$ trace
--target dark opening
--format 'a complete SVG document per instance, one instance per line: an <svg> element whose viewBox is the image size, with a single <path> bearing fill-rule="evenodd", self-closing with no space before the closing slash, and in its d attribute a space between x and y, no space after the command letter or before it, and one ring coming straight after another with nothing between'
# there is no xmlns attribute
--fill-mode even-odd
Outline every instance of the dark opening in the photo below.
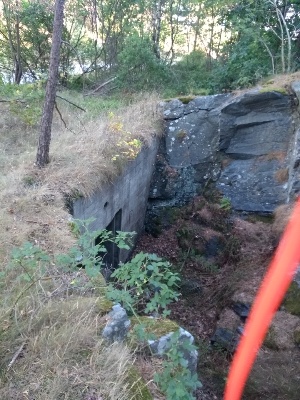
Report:
<svg viewBox="0 0 300 400"><path fill-rule="evenodd" d="M119 265L119 257L120 249L113 243L108 241L104 243L104 247L107 249L107 253L103 256L103 253L99 254L99 255L103 257L103 261L104 265L103 267L106 269L113 270ZM115 215L111 222L110 223L106 228L107 230L112 232L115 237L116 233L116 232L121 230L122 216L122 210L120 209ZM96 245L99 244L100 240L99 238L96 238L95 243Z"/></svg>

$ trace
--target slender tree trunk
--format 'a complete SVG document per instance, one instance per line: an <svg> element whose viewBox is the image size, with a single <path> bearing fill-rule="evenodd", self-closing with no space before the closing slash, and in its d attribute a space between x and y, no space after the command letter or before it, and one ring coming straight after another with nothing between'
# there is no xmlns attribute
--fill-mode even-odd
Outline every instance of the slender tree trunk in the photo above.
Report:
<svg viewBox="0 0 300 400"><path fill-rule="evenodd" d="M11 56L13 63L13 69L12 73L14 77L13 79L14 83L19 84L21 80L22 76L21 52L20 47L20 43L19 26L20 28L18 10L19 5L17 0L13 5L9 2L3 0L3 11L4 19L6 23L8 38L9 43L11 52ZM15 27L14 25L15 30L14 32L12 27L13 21L13 8L16 14ZM15 32L15 37L13 36Z"/></svg>
<svg viewBox="0 0 300 400"><path fill-rule="evenodd" d="M16 46L15 67L15 78L14 80L16 84L20 84L22 78L23 72L22 64L21 59L21 49L20 30L19 9L19 3L17 0L16 5L16 22L15 26L16 38Z"/></svg>
<svg viewBox="0 0 300 400"><path fill-rule="evenodd" d="M49 77L47 82L45 98L41 122L41 127L38 144L36 160L36 164L38 167L42 167L49 162L49 152L51 137L51 129L53 116L53 112L55 103L56 89L58 77L58 72L60 56L60 49L62 36L64 12L64 8L65 0L56 0L55 5L55 10L53 28L52 46L51 49L49 71Z"/></svg>
<svg viewBox="0 0 300 400"><path fill-rule="evenodd" d="M272 74L275 74L275 68L274 57L269 47L265 41L261 38L260 39L260 40L265 47L271 59L272 67Z"/></svg>
<svg viewBox="0 0 300 400"><path fill-rule="evenodd" d="M152 33L153 49L154 53L159 60L160 58L160 51L159 47L160 41L161 26L162 10L162 4L163 0L156 0L158 1L154 1L152 12Z"/></svg>
<svg viewBox="0 0 300 400"><path fill-rule="evenodd" d="M288 45L287 65L287 71L285 72L289 73L291 69L291 37L287 23L284 16L280 10L278 10L278 13L281 18L284 28L285 28Z"/></svg>

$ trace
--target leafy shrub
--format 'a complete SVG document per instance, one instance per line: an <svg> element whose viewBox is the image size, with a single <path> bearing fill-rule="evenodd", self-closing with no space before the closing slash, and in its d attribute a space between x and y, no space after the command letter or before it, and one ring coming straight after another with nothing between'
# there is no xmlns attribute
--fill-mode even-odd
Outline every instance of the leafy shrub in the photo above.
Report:
<svg viewBox="0 0 300 400"><path fill-rule="evenodd" d="M76 245L71 248L67 254L58 255L56 260L59 265L72 270L76 269L80 266L85 269L85 271L90 278L96 276L100 273L102 266L102 261L104 256L107 252L105 245L108 241L114 243L121 249L129 250L132 238L135 233L117 231L115 236L112 232L105 229L90 231L89 226L92 220L79 221L81 220L75 220L73 230L78 237Z"/></svg>
<svg viewBox="0 0 300 400"><path fill-rule="evenodd" d="M10 112L14 115L18 117L24 124L31 127L37 125L40 119L42 111L41 105L43 104L44 94L43 83L44 82L40 81L34 84L30 84L18 85L8 84L1 86L2 96L5 100L9 102Z"/></svg>
<svg viewBox="0 0 300 400"><path fill-rule="evenodd" d="M179 341L180 331L176 331L170 338L168 350L165 354L166 359L164 361L162 365L163 369L160 373L155 373L154 380L165 394L167 400L193 400L194 398L193 393L197 388L202 386L201 382L198 379L197 374L192 375L188 367L188 363L184 353L188 351L189 352L196 350L195 346L191 344L188 338Z"/></svg>
<svg viewBox="0 0 300 400"><path fill-rule="evenodd" d="M207 66L207 60L206 56L202 51L196 50L184 56L181 60L177 62L172 66L173 78L172 80L174 88L176 88L178 94L185 93L183 94L205 95L209 93L204 89L207 88L207 83L210 78L210 72Z"/></svg>
<svg viewBox="0 0 300 400"><path fill-rule="evenodd" d="M157 58L153 52L151 41L149 37L143 38L135 34L128 37L125 42L123 51L119 54L118 61L119 68L118 69L118 81L119 87L127 88L127 90L132 91L156 89L161 89L163 85L167 82L169 78L167 65L161 60Z"/></svg>
<svg viewBox="0 0 300 400"><path fill-rule="evenodd" d="M19 281L31 282L19 294L14 302L15 306L20 299L35 283L36 287L41 279L48 279L49 268L53 261L61 268L67 272L82 267L90 278L97 277L101 270L103 257L107 251L105 246L106 242L113 242L120 248L129 249L129 244L134 233L119 232L115 235L107 230L89 231L90 220L84 221L75 220L71 225L72 232L77 238L77 242L68 253L56 256L55 260L37 246L26 242L22 247L14 249L12 253L12 261L8 269L14 268L18 270L17 276ZM136 311L142 306L144 313L161 313L165 316L169 314L167 307L170 303L178 298L177 286L179 281L178 274L172 272L170 263L153 254L138 253L131 261L121 265L111 276L116 279L114 283L110 284L106 294L109 299L123 303L124 307L132 311L140 321ZM163 365L163 371L155 376L155 380L168 399L189 400L194 398L192 394L195 389L201 385L196 375L192 375L187 366L187 362L184 352L196 349L188 340L179 340L180 332L172 334ZM141 322L135 326L135 333L143 343L150 339L155 339L154 335L147 331L147 326Z"/></svg>
<svg viewBox="0 0 300 400"><path fill-rule="evenodd" d="M120 266L111 276L117 280L114 284L109 285L108 292L108 296L111 300L122 303L125 309L131 311L142 308L144 313L161 313L165 316L169 314L167 307L171 302L178 299L177 285L180 280L178 274L171 271L171 264L163 260L154 254L149 254L141 252L134 257L131 261Z"/></svg>

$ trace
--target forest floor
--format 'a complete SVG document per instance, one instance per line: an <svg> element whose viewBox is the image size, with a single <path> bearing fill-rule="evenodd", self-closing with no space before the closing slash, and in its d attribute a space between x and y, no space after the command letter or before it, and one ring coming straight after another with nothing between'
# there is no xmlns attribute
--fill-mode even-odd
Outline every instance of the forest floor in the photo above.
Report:
<svg viewBox="0 0 300 400"><path fill-rule="evenodd" d="M139 240L136 251L155 253L171 262L183 281L182 295L178 302L172 304L170 318L194 335L196 343L199 347L199 361L198 372L204 387L197 392L197 400L221 400L232 356L228 351L211 345L211 339L217 327L224 323L230 328L235 321L234 313L230 311L234 301L252 302L267 267L276 247L280 233L288 214L286 209L278 212L274 222L272 218L241 214L233 214L228 207L222 208L218 199L200 197L181 209L174 209L173 214L166 219L162 218L162 231L155 237L146 233ZM261 350L244 394L243 400L271 399L276 400L290 400L298 398L300 363L300 353L298 349L292 351L293 356L289 359L290 349L280 349L265 342ZM285 378L278 379L278 375L284 371Z"/></svg>

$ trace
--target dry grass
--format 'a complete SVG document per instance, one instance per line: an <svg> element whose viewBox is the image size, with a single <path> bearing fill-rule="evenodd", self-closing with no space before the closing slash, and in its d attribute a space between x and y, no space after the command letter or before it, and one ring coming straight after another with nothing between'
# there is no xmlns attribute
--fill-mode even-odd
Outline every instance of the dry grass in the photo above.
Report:
<svg viewBox="0 0 300 400"><path fill-rule="evenodd" d="M260 90L261 92L276 91L283 94L291 94L291 84L296 81L300 81L300 72L296 70L296 72L288 74L282 74L272 75L262 79L255 87L242 89L233 90L233 94L237 96L245 93L251 90Z"/></svg>
<svg viewBox="0 0 300 400"><path fill-rule="evenodd" d="M273 228L274 232L278 239L283 232L290 218L292 210L292 205L290 204L285 204L276 208L275 212L274 213L274 219Z"/></svg>
<svg viewBox="0 0 300 400"><path fill-rule="evenodd" d="M51 255L67 251L74 242L69 225L69 215L65 206L65 196L77 193L88 196L103 184L114 178L139 149L130 143L136 139L146 146L151 142L153 136L160 132L159 116L156 111L157 95L145 95L144 99L117 111L108 117L107 112L98 113L97 118L91 117L97 112L82 114L70 105L62 102L59 106L68 128L60 120L57 114L53 124L50 165L39 171L34 165L38 127L29 127L16 116L11 114L6 103L0 103L0 166L1 170L0 185L0 273L5 272L0 281L1 288L0 317L0 347L2 370L0 377L0 399L65 399L102 400L106 399L125 400L133 398L131 385L140 390L128 375L133 359L125 345L104 346L99 335L103 321L95 291L85 291L86 280L75 275L80 287L74 288L74 274L62 274L58 267L51 262L42 274L38 268L33 276L36 281L32 285L18 280L22 271L15 269L7 270L11 249L28 241L34 243ZM22 343L25 347L10 370L5 370ZM65 97L84 106L79 98L66 93Z"/></svg>
<svg viewBox="0 0 300 400"><path fill-rule="evenodd" d="M296 72L289 74L279 74L272 76L268 77L268 78L263 80L261 83L262 86L267 87L269 86L271 89L269 90L272 90L272 88L285 88L283 89L289 88L292 83L299 80L300 78L300 72L296 70Z"/></svg>
<svg viewBox="0 0 300 400"><path fill-rule="evenodd" d="M1 399L45 399L49 400L68 399L104 399L127 400L132 398L128 376L133 360L128 348L122 344L115 344L108 346L99 338L99 332L105 323L98 306L97 299L89 298L72 298L61 300L49 301L45 304L41 304L39 309L33 311L34 317L20 317L17 325L20 331L20 335L13 346L9 337L2 333L1 350L2 371L0 393ZM22 341L25 345L21 355L9 370L4 369ZM8 353L6 348L8 344L10 348Z"/></svg>
<svg viewBox="0 0 300 400"><path fill-rule="evenodd" d="M3 227L0 234L0 259L7 254L7 250L13 245L19 245L26 240L31 239L53 252L69 246L68 239L68 227L67 223L69 216L64 207L64 195L76 192L88 196L104 183L111 180L117 175L132 155L130 142L137 138L145 145L149 144L153 136L159 133L159 116L156 112L157 96L148 94L147 99L120 110L109 118L104 112L95 120L90 120L85 116L85 122L79 122L76 116L79 112L66 103L65 108L61 110L68 127L64 130L62 122L58 120L54 122L51 146L51 162L47 167L38 171L34 166L38 128L28 128L13 116L9 116L8 110L6 106L1 110L0 125L2 129L0 140L0 163L2 170L0 181L0 222ZM118 155L116 161L111 159ZM113 129L116 124L119 129ZM138 147L133 149L138 152Z"/></svg>

